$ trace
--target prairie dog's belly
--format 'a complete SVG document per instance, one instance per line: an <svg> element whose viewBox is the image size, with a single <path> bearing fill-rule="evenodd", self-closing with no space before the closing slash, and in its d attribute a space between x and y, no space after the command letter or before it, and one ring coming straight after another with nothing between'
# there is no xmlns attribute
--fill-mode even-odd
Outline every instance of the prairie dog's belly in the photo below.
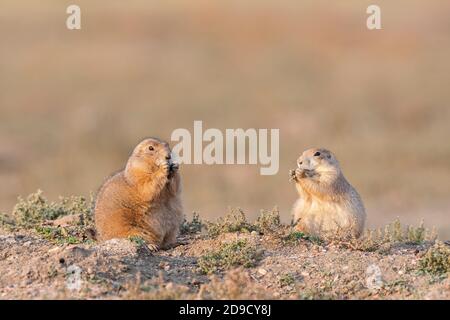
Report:
<svg viewBox="0 0 450 320"><path fill-rule="evenodd" d="M147 212L146 216L147 222L154 230L158 230L162 235L164 235L175 228L177 228L182 221L183 216L182 215L181 201L177 199L170 199L170 201L166 201L155 204L152 205Z"/></svg>
<svg viewBox="0 0 450 320"><path fill-rule="evenodd" d="M321 233L331 231L335 231L341 228L347 228L351 226L353 219L352 213L342 204L338 202L324 201L313 197L309 199L298 199L294 209L294 218L300 228L310 233Z"/></svg>

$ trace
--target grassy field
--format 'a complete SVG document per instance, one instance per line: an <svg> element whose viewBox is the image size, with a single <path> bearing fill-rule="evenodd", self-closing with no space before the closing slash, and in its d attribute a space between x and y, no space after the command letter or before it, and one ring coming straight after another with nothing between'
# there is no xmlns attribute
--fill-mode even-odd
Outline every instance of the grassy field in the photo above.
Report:
<svg viewBox="0 0 450 320"><path fill-rule="evenodd" d="M97 189L105 177L124 166L129 153L141 138L151 135L168 140L175 128L192 128L193 120L203 120L205 128L280 128L280 174L273 176L260 176L258 166L183 166L185 208L211 220L224 214L228 206L241 207L253 220L261 210L278 205L283 223L290 220L289 210L296 198L294 186L288 182L287 174L302 151L310 146L324 146L335 152L347 177L360 192L367 206L369 227L383 226L398 216L406 224L418 224L423 217L427 226L436 226L441 238L450 238L450 149L449 138L450 26L448 22L449 1L381 1L383 31L368 31L365 26L367 1L244 1L127 1L92 2L84 0L76 1L82 10L82 31L70 31L65 28L67 2L46 0L40 2L3 0L0 16L0 211L10 212L18 197L43 188L52 200L61 195L88 194Z"/></svg>

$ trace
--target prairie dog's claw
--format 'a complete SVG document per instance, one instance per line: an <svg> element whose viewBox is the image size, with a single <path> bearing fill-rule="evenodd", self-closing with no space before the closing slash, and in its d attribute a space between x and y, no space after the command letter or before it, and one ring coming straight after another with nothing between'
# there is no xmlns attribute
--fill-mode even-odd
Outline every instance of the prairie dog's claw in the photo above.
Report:
<svg viewBox="0 0 450 320"><path fill-rule="evenodd" d="M155 244L147 244L148 249L152 252L155 252L159 250L159 246Z"/></svg>

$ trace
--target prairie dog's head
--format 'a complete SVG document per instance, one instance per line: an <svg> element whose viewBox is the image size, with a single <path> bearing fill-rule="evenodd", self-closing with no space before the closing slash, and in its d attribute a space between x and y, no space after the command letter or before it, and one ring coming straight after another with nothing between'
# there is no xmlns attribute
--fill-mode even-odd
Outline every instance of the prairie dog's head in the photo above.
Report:
<svg viewBox="0 0 450 320"><path fill-rule="evenodd" d="M297 165L299 169L311 172L320 177L323 176L336 176L341 173L340 166L338 161L332 152L323 148L312 148L303 152L303 153L297 160Z"/></svg>
<svg viewBox="0 0 450 320"><path fill-rule="evenodd" d="M159 139L155 138L147 138L139 143L135 148L132 153L127 165L127 169L133 169L133 171L138 171L150 173L157 171L161 167L167 165L172 166L172 153L168 143Z"/></svg>

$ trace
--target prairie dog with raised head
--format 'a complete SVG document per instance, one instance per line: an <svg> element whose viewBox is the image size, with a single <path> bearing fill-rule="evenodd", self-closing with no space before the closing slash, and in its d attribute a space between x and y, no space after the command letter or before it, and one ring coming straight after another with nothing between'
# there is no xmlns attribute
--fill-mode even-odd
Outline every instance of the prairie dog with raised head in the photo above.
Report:
<svg viewBox="0 0 450 320"><path fill-rule="evenodd" d="M109 178L100 189L97 196L94 210L98 239L102 241L114 238L125 238L133 236L138 236L143 238L151 250L168 248L176 243L176 238L183 219L183 209L181 199L181 184L178 164L173 162L171 151L167 143L156 138L148 138L139 143L135 148L127 162L125 169Z"/></svg>
<svg viewBox="0 0 450 320"><path fill-rule="evenodd" d="M293 207L293 214L296 224L295 228L299 231L318 236L326 237L331 236L346 236L359 237L363 232L366 216L365 209L360 195L346 179L334 154L327 150L322 148L313 148L305 151L297 160L297 169L289 171L291 179L295 181L299 197Z"/></svg>

